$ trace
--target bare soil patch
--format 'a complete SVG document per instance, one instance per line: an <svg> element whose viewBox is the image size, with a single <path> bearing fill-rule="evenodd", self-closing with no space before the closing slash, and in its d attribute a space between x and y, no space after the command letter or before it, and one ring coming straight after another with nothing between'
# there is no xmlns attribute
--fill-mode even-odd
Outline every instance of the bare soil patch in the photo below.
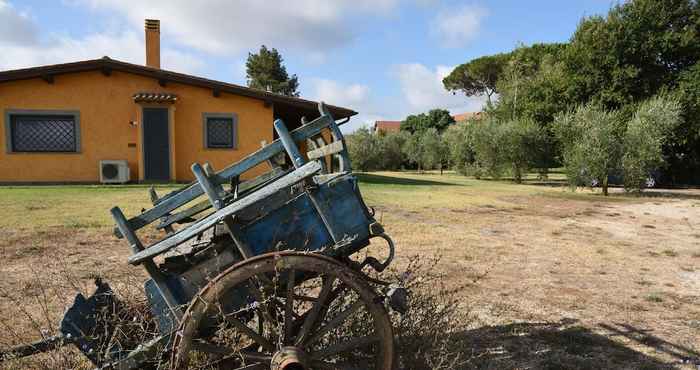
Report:
<svg viewBox="0 0 700 370"><path fill-rule="evenodd" d="M543 194L500 198L509 205L426 210L417 214L386 207L382 209L388 231L397 237L401 255L442 253L444 268L455 283L478 276L484 277L462 293L479 319L479 324L493 329L477 328L474 341L483 344L479 337L514 329L521 334L507 334L506 344L498 344L498 360L482 362L486 368L529 368L534 360L535 368L550 368L555 364L569 368L656 368L692 366L700 357L700 245L697 236L700 225L700 201L692 199L655 199L641 198L620 202L603 199L589 200L562 199ZM551 355L536 355L539 346L544 346ZM613 360L622 354L627 359L624 366ZM576 346L573 358L570 345Z"/></svg>

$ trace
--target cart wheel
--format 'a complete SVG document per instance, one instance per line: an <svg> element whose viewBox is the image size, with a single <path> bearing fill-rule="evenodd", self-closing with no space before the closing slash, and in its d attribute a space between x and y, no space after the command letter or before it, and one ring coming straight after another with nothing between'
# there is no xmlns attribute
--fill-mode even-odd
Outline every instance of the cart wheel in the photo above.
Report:
<svg viewBox="0 0 700 370"><path fill-rule="evenodd" d="M184 316L174 340L171 364L173 369L199 368L204 369L233 369L246 370L259 369L288 370L331 369L345 370L356 369L392 370L394 355L392 326L382 301L367 283L364 276L331 258L316 254L297 252L276 252L262 255L240 262L218 275L194 298Z"/></svg>

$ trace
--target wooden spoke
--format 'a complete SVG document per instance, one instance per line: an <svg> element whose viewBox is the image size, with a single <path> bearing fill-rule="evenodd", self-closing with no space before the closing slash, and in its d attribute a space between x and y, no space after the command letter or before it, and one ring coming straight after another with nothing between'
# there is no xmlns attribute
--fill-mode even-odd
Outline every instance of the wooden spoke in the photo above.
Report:
<svg viewBox="0 0 700 370"><path fill-rule="evenodd" d="M319 314L325 305L335 279L334 277L328 277L323 281L323 285L318 297L305 320L303 325L295 342L296 345L303 343L317 321Z"/></svg>
<svg viewBox="0 0 700 370"><path fill-rule="evenodd" d="M315 353L311 356L315 360L319 360L340 354L344 352L348 352L356 349L361 348L367 347L379 341L378 337L372 336L366 336L364 337L356 337L341 343L334 344Z"/></svg>
<svg viewBox="0 0 700 370"><path fill-rule="evenodd" d="M237 329L261 346L267 350L272 352L275 350L275 346L268 340L259 333L255 331L239 320L231 316L225 318L226 322L233 325Z"/></svg>
<svg viewBox="0 0 700 370"><path fill-rule="evenodd" d="M278 362L296 351L309 361L304 366L311 369L358 370L392 370L394 354L392 329L388 314L372 288L363 281L363 276L334 259L311 253L286 251L270 253L244 260L223 272L198 294L189 306L172 345L171 370L222 368L233 370L252 370L276 368ZM360 334L345 330L348 323L357 317L367 320L367 329ZM225 302L222 300L242 292L247 292L250 296ZM261 276L271 279L272 285L264 285Z"/></svg>
<svg viewBox="0 0 700 370"><path fill-rule="evenodd" d="M364 303L360 299L346 309L337 315L324 326L320 329L309 339L302 344L307 345L312 344L323 337L327 333L332 330L341 325L348 317L361 308L364 307Z"/></svg>
<svg viewBox="0 0 700 370"><path fill-rule="evenodd" d="M283 343L287 345L290 341L292 331L294 316L293 318L294 310L293 304L294 302L294 298L295 276L296 272L293 268L288 271L288 276L286 297L284 311L284 334Z"/></svg>

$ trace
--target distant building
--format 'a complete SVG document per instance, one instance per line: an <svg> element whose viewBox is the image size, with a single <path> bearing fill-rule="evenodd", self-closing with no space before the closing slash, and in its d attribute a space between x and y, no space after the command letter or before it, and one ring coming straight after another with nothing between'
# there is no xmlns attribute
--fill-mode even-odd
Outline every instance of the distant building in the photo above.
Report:
<svg viewBox="0 0 700 370"><path fill-rule="evenodd" d="M484 118L484 112L464 112L466 113L457 114L453 115L454 121L459 122L466 121L474 119L476 120L480 120Z"/></svg>
<svg viewBox="0 0 700 370"><path fill-rule="evenodd" d="M402 121L375 121L374 128L374 132L377 133L383 132L384 133L395 133L400 131L400 126Z"/></svg>
<svg viewBox="0 0 700 370"><path fill-rule="evenodd" d="M373 129L374 133L396 133L400 131L402 121L375 121ZM467 112L463 113L452 115L456 123L470 120L480 120L484 118L485 114L484 112Z"/></svg>

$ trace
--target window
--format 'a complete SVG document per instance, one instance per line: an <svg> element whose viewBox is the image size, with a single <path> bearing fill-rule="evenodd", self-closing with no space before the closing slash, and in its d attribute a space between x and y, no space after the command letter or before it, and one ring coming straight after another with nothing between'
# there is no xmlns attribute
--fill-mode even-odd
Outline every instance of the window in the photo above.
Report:
<svg viewBox="0 0 700 370"><path fill-rule="evenodd" d="M237 140L237 117L233 114L208 114L204 113L204 140L205 148L212 149L235 149Z"/></svg>
<svg viewBox="0 0 700 370"><path fill-rule="evenodd" d="M79 152L79 121L77 113L65 112L58 113L35 111L9 112L6 116L7 139L8 147L11 152Z"/></svg>

